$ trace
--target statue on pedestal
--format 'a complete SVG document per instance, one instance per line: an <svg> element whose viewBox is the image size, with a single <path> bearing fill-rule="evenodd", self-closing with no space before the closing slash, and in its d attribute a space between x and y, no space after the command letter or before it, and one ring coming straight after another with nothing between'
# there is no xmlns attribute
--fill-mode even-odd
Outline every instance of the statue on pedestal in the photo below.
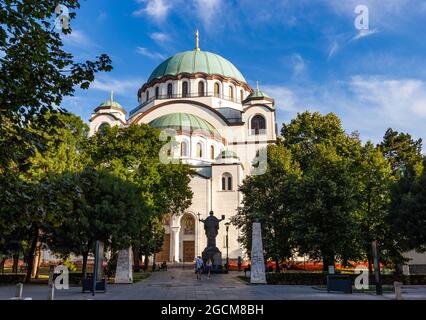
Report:
<svg viewBox="0 0 426 320"><path fill-rule="evenodd" d="M214 270L215 268L216 270L218 266L222 266L222 261L221 254L220 250L216 246L216 238L218 234L219 227L219 223L225 219L225 215L222 215L221 219L215 218L213 211L210 211L209 216L205 220L200 218L199 219L200 222L204 223L204 227L207 238L207 246L204 250L202 254L202 258L205 264L209 258L212 261Z"/></svg>

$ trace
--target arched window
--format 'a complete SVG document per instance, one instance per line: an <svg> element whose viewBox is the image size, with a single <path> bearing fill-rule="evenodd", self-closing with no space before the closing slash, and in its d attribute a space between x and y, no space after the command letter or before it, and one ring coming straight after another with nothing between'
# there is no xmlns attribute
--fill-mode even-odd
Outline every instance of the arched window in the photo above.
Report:
<svg viewBox="0 0 426 320"><path fill-rule="evenodd" d="M242 90L240 90L240 100L243 101L244 99L244 91Z"/></svg>
<svg viewBox="0 0 426 320"><path fill-rule="evenodd" d="M181 141L181 155L182 157L187 156L188 152L187 151L187 144L184 140L182 143Z"/></svg>
<svg viewBox="0 0 426 320"><path fill-rule="evenodd" d="M146 101L150 100L149 99L149 91L147 91L146 94Z"/></svg>
<svg viewBox="0 0 426 320"><path fill-rule="evenodd" d="M156 87L155 90L155 98L158 99L159 97L159 87Z"/></svg>
<svg viewBox="0 0 426 320"><path fill-rule="evenodd" d="M214 160L215 156L215 150L214 145L211 145L210 148L210 156L211 160Z"/></svg>
<svg viewBox="0 0 426 320"><path fill-rule="evenodd" d="M229 86L229 99L232 100L234 99L234 91L232 86Z"/></svg>
<svg viewBox="0 0 426 320"><path fill-rule="evenodd" d="M200 158L202 158L203 154L202 149L202 145L201 143L197 143L196 148L196 156Z"/></svg>
<svg viewBox="0 0 426 320"><path fill-rule="evenodd" d="M220 86L218 82L217 81L214 85L214 95L217 97L219 97L220 93Z"/></svg>
<svg viewBox="0 0 426 320"><path fill-rule="evenodd" d="M99 134L104 134L104 131L111 126L108 124L110 123L104 122L100 124L97 131L101 133Z"/></svg>
<svg viewBox="0 0 426 320"><path fill-rule="evenodd" d="M182 83L182 97L187 97L188 95L188 81L187 83L186 81Z"/></svg>
<svg viewBox="0 0 426 320"><path fill-rule="evenodd" d="M228 173L224 173L222 176L222 191L231 191L232 189L232 175Z"/></svg>
<svg viewBox="0 0 426 320"><path fill-rule="evenodd" d="M185 214L182 218L181 225L182 223L184 234L187 235L191 235L195 234L195 219L191 216L189 214Z"/></svg>
<svg viewBox="0 0 426 320"><path fill-rule="evenodd" d="M204 84L204 83L205 82L201 81L199 82L198 83L198 96L202 97L203 96L205 95Z"/></svg>
<svg viewBox="0 0 426 320"><path fill-rule="evenodd" d="M172 98L173 90L172 82L171 84L170 82L167 86L167 96L168 98Z"/></svg>
<svg viewBox="0 0 426 320"><path fill-rule="evenodd" d="M257 135L265 132L261 132L264 131L266 128L266 122L264 117L260 115L257 115L253 117L251 121L251 128L253 134Z"/></svg>

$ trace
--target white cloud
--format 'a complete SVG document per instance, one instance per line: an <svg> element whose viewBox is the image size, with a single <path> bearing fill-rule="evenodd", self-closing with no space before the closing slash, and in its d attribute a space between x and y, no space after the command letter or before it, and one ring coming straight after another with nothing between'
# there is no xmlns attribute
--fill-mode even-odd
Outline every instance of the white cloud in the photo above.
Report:
<svg viewBox="0 0 426 320"><path fill-rule="evenodd" d="M146 14L151 18L156 21L159 22L163 21L167 16L172 6L171 1L157 0L137 0L137 2L146 4L146 6L133 12L134 17L135 16L141 16L145 14Z"/></svg>
<svg viewBox="0 0 426 320"><path fill-rule="evenodd" d="M62 34L62 39L65 45L77 48L81 48L96 47L97 45L82 31L74 29L75 30L72 30L71 34Z"/></svg>
<svg viewBox="0 0 426 320"><path fill-rule="evenodd" d="M426 81L411 79L394 79L375 76L355 76L346 81L340 81L319 85L310 84L283 86L275 85L263 86L263 90L276 100L278 123L280 128L282 122L287 122L296 116L298 112L311 111L318 111L324 114L334 112L340 117L347 132L358 130L363 140L371 140L377 143L380 142L386 129L390 127L396 130L409 133L416 138L426 138L426 128L424 124L426 120Z"/></svg>
<svg viewBox="0 0 426 320"><path fill-rule="evenodd" d="M221 0L194 0L195 9L198 16L201 21L206 29L208 29L215 24L215 22L219 23L220 19L221 13L226 11L224 9L224 5Z"/></svg>
<svg viewBox="0 0 426 320"><path fill-rule="evenodd" d="M97 77L91 85L91 89L99 90L110 93L112 90L115 93L122 95L131 94L135 94L140 87L144 83L144 79L116 79L109 77L105 76Z"/></svg>
<svg viewBox="0 0 426 320"><path fill-rule="evenodd" d="M138 53L149 58L158 60L162 60L166 59L166 56L160 53L152 51L147 48L143 47L138 47L137 49Z"/></svg>
<svg viewBox="0 0 426 320"><path fill-rule="evenodd" d="M333 57L336 54L340 47L338 43L336 42L338 41L333 41L333 42L330 47L328 51L328 57L329 59Z"/></svg>
<svg viewBox="0 0 426 320"><path fill-rule="evenodd" d="M168 34L160 32L155 32L150 34L150 38L152 39L159 44L162 45L167 42L170 41L170 38Z"/></svg>
<svg viewBox="0 0 426 320"><path fill-rule="evenodd" d="M293 75L296 76L300 75L301 73L305 71L305 64L304 60L301 55L296 53L292 55L293 71Z"/></svg>

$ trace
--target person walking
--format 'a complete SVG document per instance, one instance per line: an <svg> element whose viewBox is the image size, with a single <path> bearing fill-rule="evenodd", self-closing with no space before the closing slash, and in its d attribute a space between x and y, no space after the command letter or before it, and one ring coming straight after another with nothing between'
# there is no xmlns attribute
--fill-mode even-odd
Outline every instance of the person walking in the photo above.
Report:
<svg viewBox="0 0 426 320"><path fill-rule="evenodd" d="M208 276L208 280L209 279L211 278L212 262L210 258L209 258L206 264Z"/></svg>
<svg viewBox="0 0 426 320"><path fill-rule="evenodd" d="M197 280L201 280L201 274L203 266L203 261L199 255L196 259L195 264L197 279Z"/></svg>

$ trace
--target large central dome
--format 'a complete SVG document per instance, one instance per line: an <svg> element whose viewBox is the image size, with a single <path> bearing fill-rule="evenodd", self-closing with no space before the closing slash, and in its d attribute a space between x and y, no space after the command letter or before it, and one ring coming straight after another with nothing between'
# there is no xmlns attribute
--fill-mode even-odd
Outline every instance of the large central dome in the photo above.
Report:
<svg viewBox="0 0 426 320"><path fill-rule="evenodd" d="M171 75L175 76L181 73L189 73L191 74L200 72L210 75L219 75L232 78L245 83L247 82L241 73L231 62L216 54L210 52L193 50L194 51L187 51L178 53L164 61L159 65L157 66L148 79L148 83L155 79L165 77L163 76Z"/></svg>

